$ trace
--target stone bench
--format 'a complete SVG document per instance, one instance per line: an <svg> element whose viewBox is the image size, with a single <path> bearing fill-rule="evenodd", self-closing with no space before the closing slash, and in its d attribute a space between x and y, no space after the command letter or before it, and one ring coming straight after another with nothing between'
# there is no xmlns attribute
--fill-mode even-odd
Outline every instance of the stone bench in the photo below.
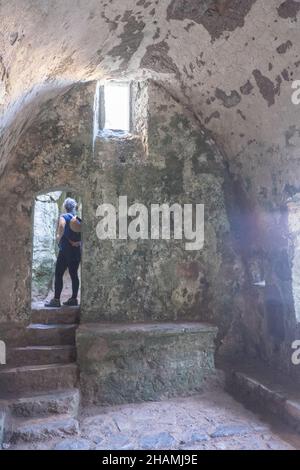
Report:
<svg viewBox="0 0 300 470"><path fill-rule="evenodd" d="M110 324L101 323L81 325L77 331L76 338L78 363L81 371L80 375L82 399L84 404L114 404L161 399L172 396L190 394L200 390L206 378L214 372L214 342L217 332L217 328L208 324L192 323Z"/></svg>

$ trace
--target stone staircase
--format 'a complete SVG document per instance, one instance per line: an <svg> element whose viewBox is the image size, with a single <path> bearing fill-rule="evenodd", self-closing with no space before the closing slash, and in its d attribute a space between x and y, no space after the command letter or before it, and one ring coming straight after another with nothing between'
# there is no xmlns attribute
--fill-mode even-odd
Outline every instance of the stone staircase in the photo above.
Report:
<svg viewBox="0 0 300 470"><path fill-rule="evenodd" d="M78 423L76 419L79 405L79 392L76 387L78 382L78 371L76 363L75 333L79 319L79 307L64 307L56 309L46 309L36 304L32 311L32 322L26 329L24 335L7 345L7 365L0 368L0 408L5 410L6 416L5 435L4 440L12 443L39 440L70 435L78 433Z"/></svg>

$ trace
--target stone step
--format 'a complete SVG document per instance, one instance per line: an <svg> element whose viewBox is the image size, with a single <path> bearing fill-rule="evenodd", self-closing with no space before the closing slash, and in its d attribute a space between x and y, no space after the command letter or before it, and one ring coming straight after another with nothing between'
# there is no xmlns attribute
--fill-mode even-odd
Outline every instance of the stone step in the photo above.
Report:
<svg viewBox="0 0 300 470"><path fill-rule="evenodd" d="M76 349L74 346L64 345L56 345L54 346L29 346L13 348L9 348L7 351L7 365L12 366L41 365L51 364L68 363L74 362L76 359Z"/></svg>
<svg viewBox="0 0 300 470"><path fill-rule="evenodd" d="M254 411L266 414L270 414L283 420L300 432L300 390L296 383L291 382L290 377L284 377L282 373L277 372L259 364L252 365L234 364L230 365L226 364L223 368L225 372L226 382L226 390L230 393L238 400Z"/></svg>
<svg viewBox="0 0 300 470"><path fill-rule="evenodd" d="M55 391L45 394L25 396L21 398L10 399L3 403L6 409L8 409L12 417L27 418L35 418L44 416L68 414L73 417L78 415L79 401L79 389L69 389L71 390Z"/></svg>
<svg viewBox="0 0 300 470"><path fill-rule="evenodd" d="M50 325L40 324L30 324L26 329L26 345L34 346L51 345L75 345L75 334L77 326L76 324L65 325L55 324Z"/></svg>
<svg viewBox="0 0 300 470"><path fill-rule="evenodd" d="M27 442L42 441L55 438L61 438L79 434L79 425L77 420L67 415L63 415L59 417L53 416L36 419L24 420L20 420L20 422L16 424L10 440L12 443L21 442Z"/></svg>
<svg viewBox="0 0 300 470"><path fill-rule="evenodd" d="M0 370L0 396L4 398L11 396L22 396L31 392L45 392L49 390L61 390L75 387L77 382L77 368L76 364L55 364L51 365L29 366L11 368L7 368L3 370Z"/></svg>
<svg viewBox="0 0 300 470"><path fill-rule="evenodd" d="M75 324L79 322L80 307L71 307L51 308L47 308L37 305L39 304L34 304L32 310L31 317L32 323L47 324Z"/></svg>

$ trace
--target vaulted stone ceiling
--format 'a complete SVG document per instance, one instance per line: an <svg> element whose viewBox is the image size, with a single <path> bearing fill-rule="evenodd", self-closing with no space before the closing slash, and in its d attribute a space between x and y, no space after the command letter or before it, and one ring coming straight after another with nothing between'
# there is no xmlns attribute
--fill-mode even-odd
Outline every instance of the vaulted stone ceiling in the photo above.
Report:
<svg viewBox="0 0 300 470"><path fill-rule="evenodd" d="M242 172L245 186L248 180L256 180L251 190L260 193L267 185L280 192L287 179L281 178L287 157L294 162L300 158L300 108L291 103L292 81L300 78L300 1L286 0L62 0L0 0L0 96L1 124L3 137L2 154L2 168L7 158L12 141L16 142L22 131L21 123L37 112L42 101L50 94L76 81L105 77L127 77L154 76L179 100L191 109L203 125L209 129L227 156L232 173L236 175ZM290 171L289 184L296 185L294 171ZM275 177L270 170L270 165L277 169Z"/></svg>

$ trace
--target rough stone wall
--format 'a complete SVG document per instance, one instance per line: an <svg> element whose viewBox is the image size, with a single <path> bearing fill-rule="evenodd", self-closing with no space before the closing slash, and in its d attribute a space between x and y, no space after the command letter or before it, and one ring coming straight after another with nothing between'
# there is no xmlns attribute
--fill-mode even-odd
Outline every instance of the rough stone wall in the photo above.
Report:
<svg viewBox="0 0 300 470"><path fill-rule="evenodd" d="M220 0L171 0L167 1L125 0L121 2L90 0L74 4L73 0L40 2L3 0L0 7L2 33L0 37L1 127L0 172L4 172L20 143L25 132L51 94L55 95L73 82L125 74L130 76L149 75L161 79L172 96L187 106L196 117L212 134L223 154L230 172L235 204L230 205L230 222L235 235L236 249L240 251L245 268L245 281L239 306L240 312L232 326L246 352L285 368L291 368L290 353L291 341L299 336L299 326L296 322L292 295L290 246L286 207L287 199L299 191L299 107L291 105L291 82L299 78L300 2L295 0L254 1ZM2 280L4 290L12 291L15 287L11 283L12 269L5 255L3 264L9 276ZM19 174L9 182L15 191L22 195L25 178ZM253 287L253 281L266 280L266 288ZM22 305L18 296L8 304ZM21 276L17 284L22 287L25 278ZM11 314L11 307L6 309L5 318ZM10 203L5 197L2 203ZM26 272L24 264L20 272ZM52 139L63 137L59 134ZM31 144L34 149L35 137Z"/></svg>

